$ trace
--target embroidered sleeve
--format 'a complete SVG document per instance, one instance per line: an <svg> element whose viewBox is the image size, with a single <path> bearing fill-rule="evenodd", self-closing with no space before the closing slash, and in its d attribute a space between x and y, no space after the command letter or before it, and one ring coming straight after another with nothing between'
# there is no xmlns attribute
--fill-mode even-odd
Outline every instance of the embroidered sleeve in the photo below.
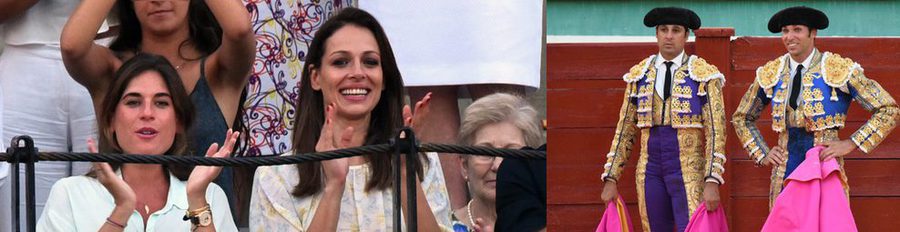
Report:
<svg viewBox="0 0 900 232"><path fill-rule="evenodd" d="M884 139L893 129L896 125L896 121L900 118L900 109L895 101L888 92L883 89L876 81L866 78L861 68L856 68L852 72L848 81L850 93L857 102L868 111L873 113L871 118L853 134L851 135L851 139L863 152L868 153L884 140Z"/></svg>
<svg viewBox="0 0 900 232"><path fill-rule="evenodd" d="M748 90L742 98L735 112L732 117L732 122L739 141L752 159L759 165L768 152L769 148L762 136L756 124L756 120L758 119L761 112L770 100L758 81L752 83Z"/></svg>
<svg viewBox="0 0 900 232"><path fill-rule="evenodd" d="M703 113L706 142L706 159L707 161L705 175L706 182L714 182L720 184L724 184L724 179L722 176L725 170L724 166L727 160L725 154L725 141L727 136L725 126L725 116L723 99L721 91L723 83L718 79L713 79L707 83L708 99L707 103L703 108Z"/></svg>
<svg viewBox="0 0 900 232"><path fill-rule="evenodd" d="M604 180L612 179L613 181L617 181L628 158L631 153L635 135L637 131L636 124L636 105L632 100L631 96L635 90L629 87L625 92L614 137L611 145L610 150L607 154L607 160L604 166L604 171L601 177ZM634 84L629 82L629 86Z"/></svg>

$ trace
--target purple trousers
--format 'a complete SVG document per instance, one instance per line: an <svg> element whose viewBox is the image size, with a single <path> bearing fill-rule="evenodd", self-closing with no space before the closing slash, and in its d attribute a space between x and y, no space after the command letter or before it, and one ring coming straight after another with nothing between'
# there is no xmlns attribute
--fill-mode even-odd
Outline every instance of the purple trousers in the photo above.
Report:
<svg viewBox="0 0 900 232"><path fill-rule="evenodd" d="M644 198L638 200L645 201L647 215L651 231L671 232L675 229L679 231L684 231L688 223L690 214L681 167L679 143L676 129L668 126L657 126L651 128L647 146L647 161L644 180Z"/></svg>

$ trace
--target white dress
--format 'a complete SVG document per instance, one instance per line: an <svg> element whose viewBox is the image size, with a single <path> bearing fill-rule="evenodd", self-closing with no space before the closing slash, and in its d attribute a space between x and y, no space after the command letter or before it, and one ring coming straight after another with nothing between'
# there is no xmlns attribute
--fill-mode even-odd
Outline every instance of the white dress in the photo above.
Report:
<svg viewBox="0 0 900 232"><path fill-rule="evenodd" d="M362 0L358 6L374 15L384 28L390 41L406 86L428 86L482 84L510 84L540 88L542 36L542 1L502 0L481 1L477 0L445 1Z"/></svg>
<svg viewBox="0 0 900 232"><path fill-rule="evenodd" d="M258 168L255 175L250 206L250 229L255 232L272 231L306 231L313 219L321 197L321 193L310 197L298 198L291 195L294 186L299 182L297 169L295 165L281 165L279 166L263 166ZM337 231L393 231L393 203L392 187L386 190L365 192L365 184L370 177L369 164L350 166L342 199ZM449 231L451 226L449 200L439 160L436 153L428 153L429 160L421 184L429 205L443 231Z"/></svg>

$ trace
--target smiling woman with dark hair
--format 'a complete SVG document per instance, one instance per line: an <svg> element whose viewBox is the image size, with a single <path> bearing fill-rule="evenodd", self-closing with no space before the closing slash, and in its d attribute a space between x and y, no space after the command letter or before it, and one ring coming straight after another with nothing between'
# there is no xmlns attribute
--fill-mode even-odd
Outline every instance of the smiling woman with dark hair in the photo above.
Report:
<svg viewBox="0 0 900 232"><path fill-rule="evenodd" d="M190 167L154 164L118 164L94 163L92 170L87 176L76 176L65 178L54 184L45 208L37 226L38 231L138 231L150 228L161 231L185 231L194 226L197 231L214 231L218 228L227 231L236 231L225 195L221 188L211 182L219 173L222 167ZM144 53L136 56L122 65L99 108L100 152L155 155L186 155L187 143L185 128L190 126L194 117L191 103L175 70L164 57ZM212 144L205 154L209 157L228 157L240 133L229 131L224 145ZM88 146L92 152L98 152L97 146L89 139ZM181 218L187 215L197 220L186 221Z"/></svg>
<svg viewBox="0 0 900 232"><path fill-rule="evenodd" d="M403 82L387 37L376 19L366 12L355 8L347 8L326 21L316 34L311 44L301 79L297 118L293 142L295 149L283 155L328 151L343 148L387 143L405 123L416 125L409 114L404 113L404 96ZM393 208L392 167L390 154L371 154L364 156L289 165L259 167L255 175L250 213L250 228L256 231L392 231ZM419 231L449 230L449 202L440 163L436 154L428 154L414 164L421 181L416 186L416 206L406 206L405 189L401 193L403 215L417 214ZM417 117L421 116L429 97L417 104ZM406 184L402 181L401 188L406 189Z"/></svg>

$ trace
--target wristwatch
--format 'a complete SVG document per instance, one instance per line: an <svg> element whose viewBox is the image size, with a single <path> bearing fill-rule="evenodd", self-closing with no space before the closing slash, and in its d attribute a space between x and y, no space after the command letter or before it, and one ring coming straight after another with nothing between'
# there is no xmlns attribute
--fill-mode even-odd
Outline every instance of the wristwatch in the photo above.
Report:
<svg viewBox="0 0 900 232"><path fill-rule="evenodd" d="M207 204L206 206L195 210L188 210L183 218L186 221L190 220L192 224L192 230L198 227L206 227L212 224L212 217L209 205Z"/></svg>

